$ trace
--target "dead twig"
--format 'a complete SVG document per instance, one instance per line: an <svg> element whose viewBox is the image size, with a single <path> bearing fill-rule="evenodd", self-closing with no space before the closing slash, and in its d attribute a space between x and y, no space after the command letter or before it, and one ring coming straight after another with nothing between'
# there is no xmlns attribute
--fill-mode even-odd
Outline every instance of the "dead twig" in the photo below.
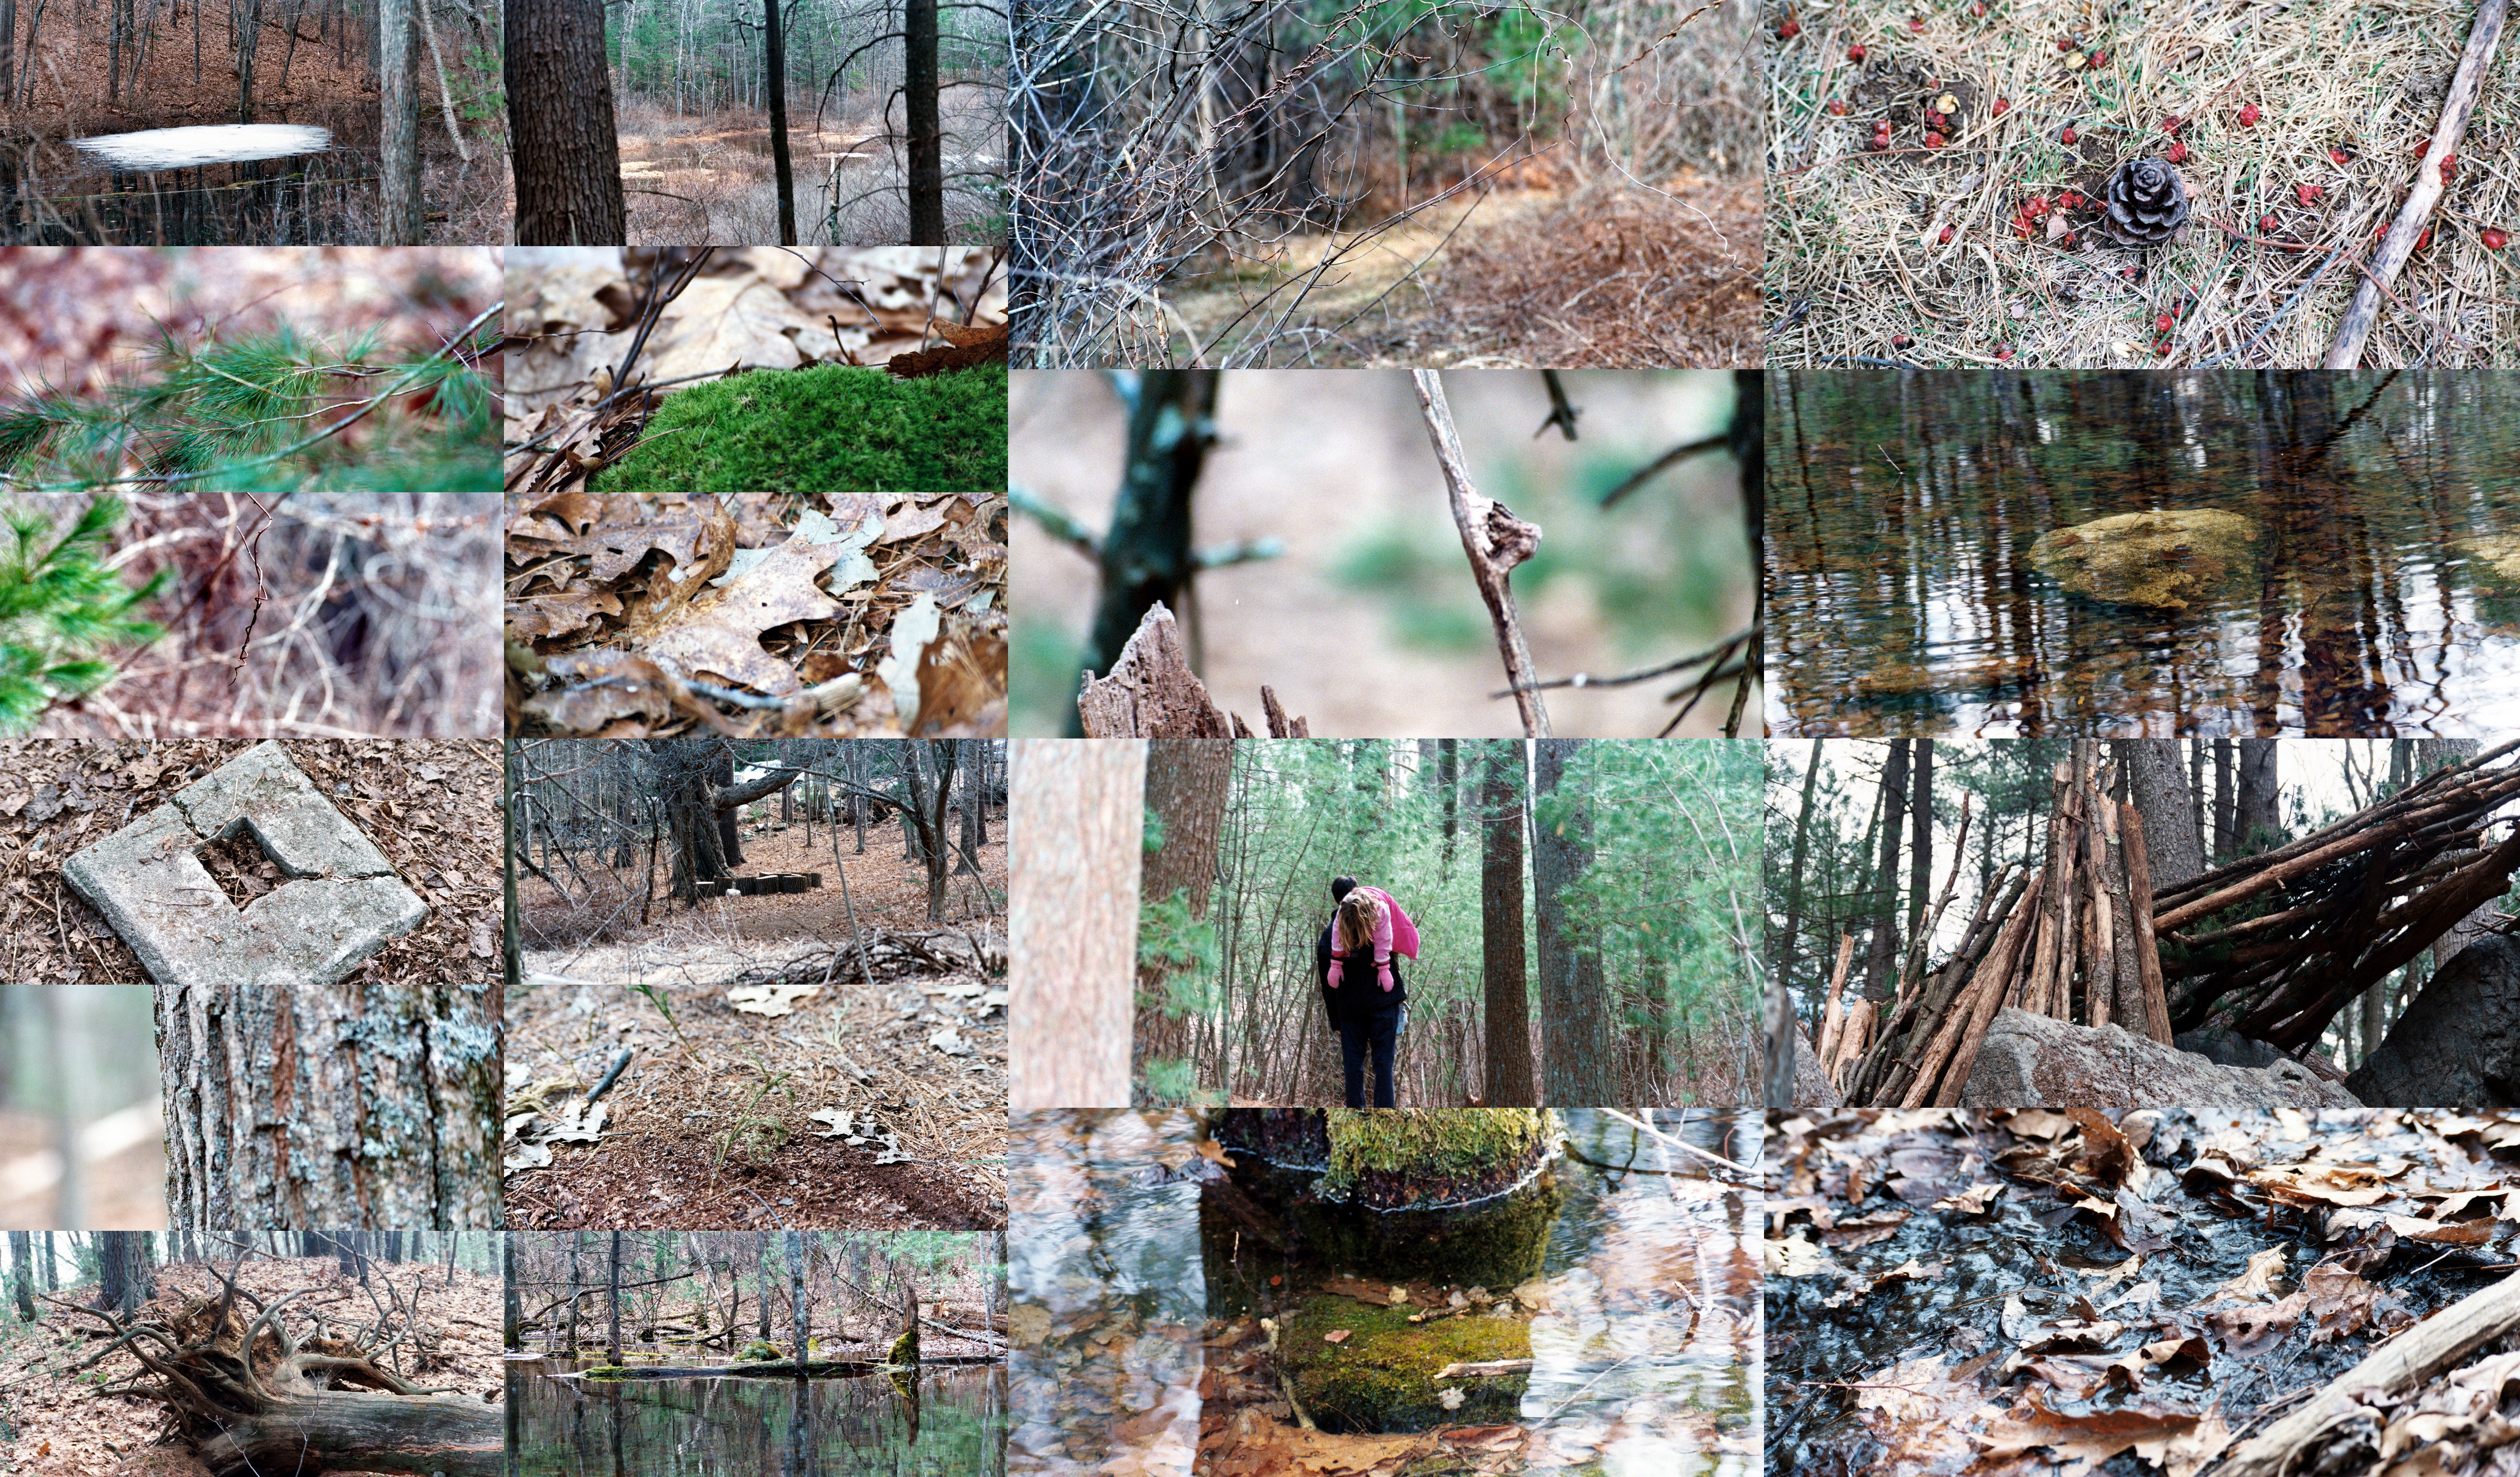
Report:
<svg viewBox="0 0 2520 1477"><path fill-rule="evenodd" d="M1480 495L1472 485L1438 373L1419 369L1411 374L1438 462L1444 474L1454 520L1474 577L1491 614L1501 653L1527 736L1538 738L1552 736L1546 708L1536 689L1534 663L1514 610L1509 582L1510 571L1533 554L1543 531L1517 518L1504 504Z"/></svg>

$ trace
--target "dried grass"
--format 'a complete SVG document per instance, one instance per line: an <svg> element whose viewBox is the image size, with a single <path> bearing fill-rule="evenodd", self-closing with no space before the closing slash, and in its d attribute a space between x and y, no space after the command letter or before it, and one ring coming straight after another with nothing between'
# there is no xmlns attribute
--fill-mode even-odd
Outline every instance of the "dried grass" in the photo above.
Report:
<svg viewBox="0 0 2520 1477"><path fill-rule="evenodd" d="M1673 181L1666 196L1595 184L1508 228L1468 233L1454 247L1437 279L1437 296L1462 329L1462 346L1487 367L1751 366L1761 362L1756 266L1761 253L1762 202L1758 181Z"/></svg>
<svg viewBox="0 0 2520 1477"><path fill-rule="evenodd" d="M1769 16L1771 146L1767 284L1778 315L1768 348L1776 364L1990 364L2008 343L2014 366L2316 366L2358 280L2355 263L2403 202L2475 16L2472 0L2405 0L2374 6L2328 0L2277 8L2210 0L2179 13L2095 12L2080 5L1933 5L1863 1L1777 7ZM2512 366L2520 361L2520 253L2487 251L2477 237L2485 226L2520 227L2520 48L2505 39L2460 148L2458 174L2434 215L2434 242L2402 272L2363 354L2366 365ZM2091 190L2122 160L2166 151L2165 117L2182 116L2192 222L2173 247L2137 253L2078 232L2074 249L2017 238L2010 222L2026 197ZM1942 151L1922 148L1928 82L1960 99L1958 126ZM2107 55L2098 69L2068 69L2067 35ZM1893 149L1877 156L1861 148L1876 118L1894 122ZM1789 42L1773 36L1788 15L1802 27ZM2304 182L2322 189L2307 208L2295 196ZM2251 102L2263 113L2253 127L2235 117ZM1860 68L1845 55L1859 41L1870 54ZM1850 105L1842 118L1824 112L1833 97ZM1995 97L2011 102L2003 117L1989 117Z"/></svg>

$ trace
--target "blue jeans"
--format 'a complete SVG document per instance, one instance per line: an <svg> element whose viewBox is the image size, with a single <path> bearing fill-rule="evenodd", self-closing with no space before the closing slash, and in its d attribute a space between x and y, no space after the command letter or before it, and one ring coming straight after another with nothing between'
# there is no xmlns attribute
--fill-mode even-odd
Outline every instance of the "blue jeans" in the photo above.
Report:
<svg viewBox="0 0 2520 1477"><path fill-rule="evenodd" d="M1351 1108L1365 1108L1364 1069L1367 1052L1371 1048L1374 1079L1374 1107L1394 1108L1393 1063L1398 1036L1405 1022L1406 1005L1361 1020L1344 1021L1338 1024L1344 1078L1345 1105Z"/></svg>

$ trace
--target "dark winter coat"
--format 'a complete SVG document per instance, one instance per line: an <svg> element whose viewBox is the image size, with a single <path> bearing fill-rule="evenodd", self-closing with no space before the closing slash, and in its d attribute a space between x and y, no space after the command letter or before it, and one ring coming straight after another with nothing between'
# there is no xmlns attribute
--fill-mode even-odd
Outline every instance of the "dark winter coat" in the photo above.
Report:
<svg viewBox="0 0 2520 1477"><path fill-rule="evenodd" d="M1402 958L1396 954L1391 958L1394 986L1390 992L1381 991L1371 943L1342 958L1342 985L1334 991L1328 984L1328 969L1333 956L1333 925L1323 929L1316 946L1316 979L1332 1025L1369 1020L1388 1010L1395 1010L1408 998L1405 981L1400 972Z"/></svg>

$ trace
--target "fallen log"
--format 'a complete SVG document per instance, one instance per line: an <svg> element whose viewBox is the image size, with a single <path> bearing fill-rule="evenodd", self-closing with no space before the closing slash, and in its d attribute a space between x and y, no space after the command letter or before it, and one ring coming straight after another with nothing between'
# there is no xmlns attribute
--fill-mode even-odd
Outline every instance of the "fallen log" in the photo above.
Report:
<svg viewBox="0 0 2520 1477"><path fill-rule="evenodd" d="M2210 1477L2276 1477L2309 1464L2308 1457L2326 1447L2337 1428L2351 1421L2369 1418L2369 1399L2397 1395L2438 1375L2488 1343L2520 1330L2520 1274L2512 1275L2414 1326L2321 1390L2309 1403L2234 1451Z"/></svg>

